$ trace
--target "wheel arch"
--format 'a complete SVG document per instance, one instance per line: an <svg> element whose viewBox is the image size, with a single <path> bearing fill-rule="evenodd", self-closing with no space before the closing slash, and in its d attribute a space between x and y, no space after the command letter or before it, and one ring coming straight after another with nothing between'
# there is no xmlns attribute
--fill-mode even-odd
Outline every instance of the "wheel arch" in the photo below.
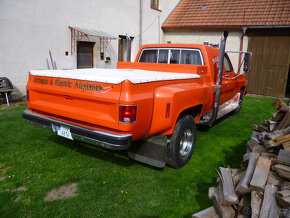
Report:
<svg viewBox="0 0 290 218"><path fill-rule="evenodd" d="M195 122L199 121L200 118L202 113L203 105L201 104L194 106L186 109L180 112L177 119L175 123L184 116L186 115L190 115L194 117Z"/></svg>

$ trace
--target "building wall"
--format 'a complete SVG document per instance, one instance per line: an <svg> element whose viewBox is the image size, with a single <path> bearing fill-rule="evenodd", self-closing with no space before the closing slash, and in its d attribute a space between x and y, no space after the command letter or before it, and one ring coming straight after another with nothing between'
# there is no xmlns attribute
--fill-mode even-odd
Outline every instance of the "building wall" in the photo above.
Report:
<svg viewBox="0 0 290 218"><path fill-rule="evenodd" d="M55 0L45 1L37 0L33 1L27 0L0 0L0 76L5 76L9 78L21 94L25 93L25 87L28 77L28 72L33 69L43 70L48 69L49 55L50 48L58 69L69 69L76 68L76 52L71 56L71 42L69 26L73 26L87 29L100 30L116 37L127 34L133 37L132 46L132 60L134 59L140 45L139 40L142 36L142 44L153 43L158 43L163 36L160 30L161 25L180 0L159 0L160 4L160 10L151 9L151 0L85 0L81 1L77 0ZM105 68L115 68L118 58L118 40L113 40L105 50L105 55L112 57L109 63L100 60L99 51L99 43L98 39L89 39L97 42L94 48L94 67ZM143 6L142 25L140 25L140 2ZM64 52L70 52L67 57ZM142 30L140 32L140 26L142 26Z"/></svg>
<svg viewBox="0 0 290 218"><path fill-rule="evenodd" d="M183 30L177 29L165 29L164 31L163 42L166 43L169 41L172 43L184 43L203 44L204 41L208 41L211 43L220 43L221 37L223 33L223 30L195 30L181 29ZM227 39L226 46L226 50L240 51L240 44L242 32L242 30L229 30L229 35ZM237 54L229 54L231 60L235 71L236 73L238 70L238 65L239 55ZM248 38L246 35L244 38L243 47L243 51L247 51L248 42Z"/></svg>

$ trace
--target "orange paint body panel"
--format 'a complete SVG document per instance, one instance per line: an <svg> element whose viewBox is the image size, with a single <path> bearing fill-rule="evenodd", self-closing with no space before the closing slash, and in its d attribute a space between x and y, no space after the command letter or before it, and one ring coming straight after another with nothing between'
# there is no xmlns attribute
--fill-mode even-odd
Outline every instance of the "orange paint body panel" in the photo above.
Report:
<svg viewBox="0 0 290 218"><path fill-rule="evenodd" d="M119 62L116 69L139 70L196 75L195 78L188 78L150 81L150 82L143 81L134 83L128 79L126 79L116 84L108 82L91 81L80 79L33 75L29 74L29 80L27 86L29 93L29 98L28 106L32 112L47 118L56 120L81 127L93 131L100 131L105 133L118 135L127 134L131 135L133 141L157 135L171 135L179 116L185 111L191 110L194 114L196 123L198 123L204 113L208 113L212 109L215 96L214 93L214 87L216 83L218 70L217 65L219 50L208 46L200 45L172 44L158 44L142 46L136 58L136 61L132 63L124 62ZM142 50L151 48L178 48L195 49L201 52L203 60L203 65L176 64L156 63L142 63L138 62ZM235 96L240 90L246 86L246 76L241 76L234 80L232 78L237 75L233 72L224 72L224 77L222 83L220 103L222 104ZM136 121L132 123L125 123L119 122L119 109L120 105L127 105L136 107L137 111Z"/></svg>

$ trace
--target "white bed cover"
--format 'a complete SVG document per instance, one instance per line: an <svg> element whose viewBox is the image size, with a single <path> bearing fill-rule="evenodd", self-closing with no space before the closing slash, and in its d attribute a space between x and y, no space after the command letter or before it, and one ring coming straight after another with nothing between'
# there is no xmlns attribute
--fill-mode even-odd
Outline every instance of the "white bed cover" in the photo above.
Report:
<svg viewBox="0 0 290 218"><path fill-rule="evenodd" d="M54 77L72 79L101 82L104 83L119 84L125 80L130 80L134 84L158 81L169 80L184 79L201 78L198 74L174 73L142 70L130 69L109 69L91 68L86 69L64 70L34 70L30 71L31 75L37 76Z"/></svg>

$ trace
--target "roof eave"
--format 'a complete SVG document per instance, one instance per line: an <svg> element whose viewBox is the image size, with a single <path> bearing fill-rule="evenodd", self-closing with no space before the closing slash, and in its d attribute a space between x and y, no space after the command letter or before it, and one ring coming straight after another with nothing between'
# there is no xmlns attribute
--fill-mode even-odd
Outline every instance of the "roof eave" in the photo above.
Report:
<svg viewBox="0 0 290 218"><path fill-rule="evenodd" d="M167 25L169 26L164 25L160 28L165 29L240 29L244 26L239 26L223 25L224 26L218 25L210 25L202 26L180 25Z"/></svg>

